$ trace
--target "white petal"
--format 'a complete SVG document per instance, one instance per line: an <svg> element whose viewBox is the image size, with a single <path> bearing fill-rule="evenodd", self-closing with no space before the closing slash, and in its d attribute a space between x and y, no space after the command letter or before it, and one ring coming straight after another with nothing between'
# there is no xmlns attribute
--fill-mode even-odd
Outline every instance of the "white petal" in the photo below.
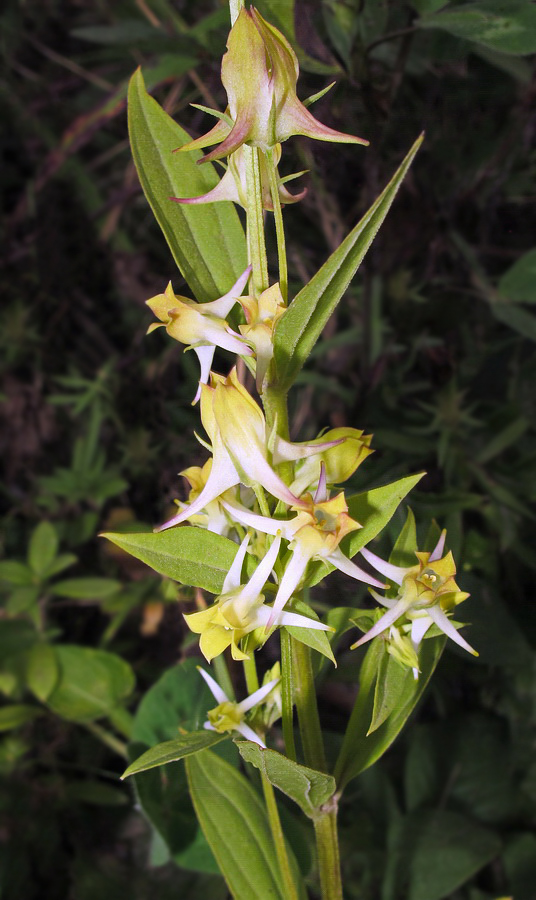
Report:
<svg viewBox="0 0 536 900"><path fill-rule="evenodd" d="M208 720L204 722L203 727L208 730L215 731L217 731L216 730L212 724L208 721Z"/></svg>
<svg viewBox="0 0 536 900"><path fill-rule="evenodd" d="M292 557L285 570L277 593L270 617L267 624L266 629L269 630L277 620L283 608L292 595L299 583L311 557L298 547L293 552Z"/></svg>
<svg viewBox="0 0 536 900"><path fill-rule="evenodd" d="M435 623L443 632L448 637L464 649L473 655L478 656L478 654L459 633L439 606L429 608L428 613Z"/></svg>
<svg viewBox="0 0 536 900"><path fill-rule="evenodd" d="M272 680L239 703L237 704L237 708L241 713L245 713L261 702L279 682L281 678L277 678Z"/></svg>
<svg viewBox="0 0 536 900"><path fill-rule="evenodd" d="M286 440L277 435L273 435L273 457L274 466L284 461L295 460L311 457L343 442L345 438L313 444L307 443L293 443Z"/></svg>
<svg viewBox="0 0 536 900"><path fill-rule="evenodd" d="M417 651L425 634L433 623L433 620L427 615L422 617L417 618L412 621L411 630L411 639L414 647Z"/></svg>
<svg viewBox="0 0 536 900"><path fill-rule="evenodd" d="M323 502L328 499L325 462L321 462L320 475L318 484L314 499L315 504Z"/></svg>
<svg viewBox="0 0 536 900"><path fill-rule="evenodd" d="M253 513L241 504L222 499L221 504L233 518L245 526L252 528L265 534L270 534L275 536L280 531L286 540L290 540L293 533L289 529L292 523L292 519L290 522L281 521Z"/></svg>
<svg viewBox="0 0 536 900"><path fill-rule="evenodd" d="M392 598L387 598L379 594L373 589L369 589L369 592L374 599L382 605L388 608L392 608L397 603L396 599Z"/></svg>
<svg viewBox="0 0 536 900"><path fill-rule="evenodd" d="M351 577L370 585L383 589L386 585L367 573L346 557L338 547L325 559L338 569Z"/></svg>
<svg viewBox="0 0 536 900"><path fill-rule="evenodd" d="M266 745L258 735L249 726L244 723L240 723L242 724L237 725L235 730L239 732L242 736L248 740L259 744L262 748L266 749Z"/></svg>
<svg viewBox="0 0 536 900"><path fill-rule="evenodd" d="M389 610L376 622L374 626L353 645L351 649L360 646L381 634L388 628L410 607L406 600L402 599L397 602L393 608Z"/></svg>
<svg viewBox="0 0 536 900"><path fill-rule="evenodd" d="M241 585L241 575L243 562L245 557L250 538L249 533L243 540L238 549L232 564L225 578L222 590L222 594L227 593L237 588Z"/></svg>
<svg viewBox="0 0 536 900"><path fill-rule="evenodd" d="M240 482L240 478L229 455L219 441L215 441L212 468L204 488L196 499L178 514L154 530L158 532L178 524L186 520L191 516L203 510L209 502L216 499L227 490Z"/></svg>
<svg viewBox="0 0 536 900"><path fill-rule="evenodd" d="M253 602L257 599L270 575L276 560L279 550L282 538L278 535L275 539L267 553L257 567L249 582L244 587L240 594L240 599L246 603Z"/></svg>
<svg viewBox="0 0 536 900"><path fill-rule="evenodd" d="M192 405L196 404L200 398L201 390L201 384L207 384L214 355L215 349L214 345L206 345L193 348L199 360L201 371L197 392L193 401Z"/></svg>
<svg viewBox="0 0 536 900"><path fill-rule="evenodd" d="M441 534L436 546L430 555L429 562L438 561L442 556L444 549L446 537L446 530L444 529Z"/></svg>
<svg viewBox="0 0 536 900"><path fill-rule="evenodd" d="M213 695L218 702L219 703L229 702L228 698L220 686L202 667L198 666L197 669L207 684Z"/></svg>
<svg viewBox="0 0 536 900"><path fill-rule="evenodd" d="M396 583L396 584L401 585L404 577L407 573L407 568L396 566L382 559L364 547L360 552L369 563L383 575Z"/></svg>
<svg viewBox="0 0 536 900"><path fill-rule="evenodd" d="M246 285L251 273L251 266L248 266L229 291L225 295L218 299L207 303L200 304L201 312L204 308L208 312L223 319L227 317L228 314L241 295L243 290Z"/></svg>

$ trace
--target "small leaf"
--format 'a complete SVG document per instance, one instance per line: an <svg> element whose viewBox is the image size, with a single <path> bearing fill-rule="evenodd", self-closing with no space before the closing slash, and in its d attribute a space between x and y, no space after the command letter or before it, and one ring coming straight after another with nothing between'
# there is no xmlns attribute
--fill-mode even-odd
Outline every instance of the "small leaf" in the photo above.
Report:
<svg viewBox="0 0 536 900"><path fill-rule="evenodd" d="M40 592L38 586L22 586L15 589L10 595L6 604L6 611L11 616L16 616L29 610L38 603Z"/></svg>
<svg viewBox="0 0 536 900"><path fill-rule="evenodd" d="M182 526L157 533L106 533L101 535L148 565L160 574L171 578L181 583L205 589L214 593L220 593L226 575L236 555L236 544L226 538L203 529L189 526Z"/></svg>
<svg viewBox="0 0 536 900"><path fill-rule="evenodd" d="M536 303L536 247L523 255L502 275L497 286L497 291L504 299L513 303Z"/></svg>
<svg viewBox="0 0 536 900"><path fill-rule="evenodd" d="M66 579L55 583L50 589L53 595L75 599L84 599L95 600L107 598L121 590L122 585L119 581L107 578L93 577L88 577L84 578L78 578Z"/></svg>
<svg viewBox="0 0 536 900"><path fill-rule="evenodd" d="M478 2L470 2L456 8L450 8L426 16L416 21L416 26L424 29L438 28L456 37L472 41L503 53L515 55L526 55L536 52L536 6L525 0L478 0Z"/></svg>
<svg viewBox="0 0 536 900"><path fill-rule="evenodd" d="M191 795L199 822L217 861L229 889L235 900L285 900L285 891L280 878L279 869L265 808L254 788L240 772L209 750L186 759L186 767ZM305 896L303 883L292 852L288 849L294 880L300 899Z"/></svg>
<svg viewBox="0 0 536 900"><path fill-rule="evenodd" d="M126 778L140 772L183 759L187 756L197 753L214 745L225 739L226 735L216 733L209 730L204 730L184 735L157 745L144 753L127 768L121 778Z"/></svg>
<svg viewBox="0 0 536 900"><path fill-rule="evenodd" d="M315 819L322 815L320 807L330 799L335 792L336 785L333 776L303 766L291 760L274 750L262 748L254 742L240 740L235 742L242 757L245 761L250 763L262 772L272 784L297 803L305 814L310 818Z"/></svg>
<svg viewBox="0 0 536 900"><path fill-rule="evenodd" d="M390 555L389 560L392 564L405 567L413 565L416 563L415 553L418 549L415 518L412 510L408 508L406 520L404 525L397 539Z"/></svg>
<svg viewBox="0 0 536 900"><path fill-rule="evenodd" d="M58 538L57 533L53 525L49 522L43 521L33 531L30 541L28 553L28 564L36 576L41 577L46 575L48 570L57 554L58 544Z"/></svg>
<svg viewBox="0 0 536 900"><path fill-rule="evenodd" d="M369 727L373 716L376 680L383 652L383 641L379 638L373 640L362 663L359 679L360 689L339 756L336 767L336 776L339 789L343 788L348 782L379 759L397 737L421 697L436 666L444 647L446 639L442 636L424 640L419 652L420 674L417 680L413 679L412 674L405 680L398 704L383 723L370 734Z"/></svg>
<svg viewBox="0 0 536 900"><path fill-rule="evenodd" d="M26 655L26 682L28 687L41 702L46 702L58 682L59 676L59 667L55 648L47 644L36 643Z"/></svg>
<svg viewBox="0 0 536 900"><path fill-rule="evenodd" d="M146 91L141 70L137 70L130 80L128 109L129 127L132 153L144 193L163 232L176 262L187 283L199 301L213 300L226 293L246 267L247 257L245 236L236 210L231 202L226 202L196 206L187 206L173 202L172 197L200 196L213 188L219 180L214 168L209 162L197 167L196 162L202 155L198 152L173 153L191 138L159 105Z"/></svg>
<svg viewBox="0 0 536 900"><path fill-rule="evenodd" d="M367 736L377 730L398 707L408 679L414 680L412 671L400 665L385 649L381 657L375 684L373 709L371 722L367 732Z"/></svg>
<svg viewBox="0 0 536 900"><path fill-rule="evenodd" d="M42 710L37 707L23 704L14 704L0 708L0 732L14 729L19 727L34 719L42 714Z"/></svg>
<svg viewBox="0 0 536 900"><path fill-rule="evenodd" d="M13 585L22 586L31 585L33 580L32 572L28 566L22 563L12 560L4 560L0 562L0 580Z"/></svg>
<svg viewBox="0 0 536 900"><path fill-rule="evenodd" d="M365 215L304 288L300 291L284 314L279 320L274 333L274 357L276 365L278 389L284 391L289 389L321 334L328 320L345 292L382 224L411 163L423 140L420 136L385 189Z"/></svg>
<svg viewBox="0 0 536 900"><path fill-rule="evenodd" d="M113 653L74 645L58 645L55 649L59 666L59 680L46 702L53 712L69 721L80 722L90 721L104 716L117 705L128 697L134 688L134 675L128 663Z"/></svg>

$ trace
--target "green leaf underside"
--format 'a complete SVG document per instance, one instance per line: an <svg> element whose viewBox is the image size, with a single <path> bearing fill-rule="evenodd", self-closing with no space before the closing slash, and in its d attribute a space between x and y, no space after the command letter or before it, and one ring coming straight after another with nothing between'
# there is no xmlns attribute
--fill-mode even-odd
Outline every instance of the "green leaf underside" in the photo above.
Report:
<svg viewBox="0 0 536 900"><path fill-rule="evenodd" d="M101 535L138 559L144 562L157 572L184 584L202 588L216 594L221 592L224 580L237 552L237 545L228 539L203 529L191 526L182 526L157 533L106 533Z"/></svg>
<svg viewBox="0 0 536 900"><path fill-rule="evenodd" d="M313 819L322 814L319 808L330 799L334 793L336 785L333 776L303 766L291 760L274 750L261 748L258 744L248 741L238 740L236 744L243 759L257 768L266 776L273 786L277 788L297 803L305 814Z"/></svg>
<svg viewBox="0 0 536 900"><path fill-rule="evenodd" d="M335 308L345 292L382 224L402 182L423 140L420 136L389 183L366 214L308 283L298 294L277 324L274 334L274 352L279 390L288 390L304 364Z"/></svg>
<svg viewBox="0 0 536 900"><path fill-rule="evenodd" d="M190 140L190 136L172 119L146 91L141 70L136 70L130 82L128 100L130 138L133 157L144 193L162 230L177 264L198 301L210 301L226 293L246 267L247 257L245 236L236 210L231 202L226 202L192 207L173 202L172 197L199 196L213 188L219 180L215 168L209 163L197 166L196 161L201 155L198 151L181 153L172 152Z"/></svg>
<svg viewBox="0 0 536 900"><path fill-rule="evenodd" d="M143 754L128 767L121 778L125 778L140 772L183 759L187 756L197 753L214 745L228 737L208 730L204 730L183 735L177 738L157 745Z"/></svg>
<svg viewBox="0 0 536 900"><path fill-rule="evenodd" d="M378 760L393 742L398 735L420 699L435 669L445 645L446 639L442 636L423 641L419 654L419 660L421 671L418 679L414 679L412 671L408 669L402 685L398 685L398 700L384 720L370 733L371 723L373 719L376 695L376 684L382 655L384 651L382 638L376 638L368 649L361 668L359 683L359 692L337 764L338 787L342 788L351 780ZM377 708L379 718L380 699Z"/></svg>
<svg viewBox="0 0 536 900"><path fill-rule="evenodd" d="M285 892L279 877L279 869L265 810L262 802L252 786L242 774L209 750L186 758L186 766L191 795L196 813L204 834L215 856L229 889L235 900L285 900ZM304 896L301 879L293 856L289 850L294 879L299 891L300 897Z"/></svg>
<svg viewBox="0 0 536 900"><path fill-rule="evenodd" d="M12 704L4 706L0 710L0 732L15 729L31 721L42 714L43 710L39 708L24 704Z"/></svg>
<svg viewBox="0 0 536 900"><path fill-rule="evenodd" d="M387 485L364 492L348 498L347 502L350 516L360 523L363 527L349 535L341 544L341 549L350 559L363 547L379 534L391 519L399 505L406 496L421 479L425 473L419 473L398 480ZM318 583L335 569L332 565L324 562L317 562L312 565L306 584L312 586Z"/></svg>

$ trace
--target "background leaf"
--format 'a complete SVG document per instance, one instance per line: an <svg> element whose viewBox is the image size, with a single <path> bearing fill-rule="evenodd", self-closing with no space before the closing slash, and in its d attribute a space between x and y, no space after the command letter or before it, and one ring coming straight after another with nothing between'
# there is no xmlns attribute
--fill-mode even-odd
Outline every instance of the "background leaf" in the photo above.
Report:
<svg viewBox="0 0 536 900"><path fill-rule="evenodd" d="M536 6L523 0L482 0L481 2L466 3L456 8L449 8L427 16L417 21L416 26L423 28L439 28L456 37L476 42L506 54L525 55L536 52Z"/></svg>
<svg viewBox="0 0 536 900"><path fill-rule="evenodd" d="M47 699L47 704L54 713L70 721L85 722L106 716L111 710L130 695L134 687L134 675L128 663L115 654L85 647L62 644L55 648L59 669L59 678L56 686Z"/></svg>

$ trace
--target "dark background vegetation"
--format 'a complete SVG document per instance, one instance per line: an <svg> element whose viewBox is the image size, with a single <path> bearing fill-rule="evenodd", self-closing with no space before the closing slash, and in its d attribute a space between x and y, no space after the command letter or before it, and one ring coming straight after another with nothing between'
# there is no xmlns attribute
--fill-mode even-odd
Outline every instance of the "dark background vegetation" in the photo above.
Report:
<svg viewBox="0 0 536 900"><path fill-rule="evenodd" d="M346 897L370 900L487 900L536 898L535 611L534 605L536 464L534 430L536 223L535 84L532 57L441 29L416 27L418 16L440 8L435 0L296 0L296 35L302 54L301 98L316 92L335 76L338 85L314 107L318 119L371 140L369 149L292 140L284 147L283 174L307 167L308 197L286 211L291 281L296 287L309 278L378 194L420 131L427 138L381 232L292 395L296 437L314 436L322 426L353 425L374 433L375 455L358 471L353 487L362 490L425 468L428 474L409 500L424 534L432 517L445 527L459 563L459 583L472 594L462 610L469 640L481 652L477 661L449 647L412 723L379 765L353 783L341 818ZM102 528L162 521L175 495L185 496L176 473L196 460L194 391L196 361L160 333L144 338L151 317L143 304L172 278L175 291L188 293L140 190L129 152L125 108L126 80L139 63L156 98L195 135L206 130L206 118L187 104L226 105L218 74L227 28L226 6L214 0L148 0L7 2L0 17L3 217L1 228L2 491L4 604L0 626L2 825L1 899L226 897L220 877L148 862L149 829L127 786L117 780L125 764L112 743L130 734L127 717L102 725L55 702L32 710L44 696L21 661L36 632L45 646L80 645L114 652L133 666L137 685L127 704L133 714L143 693L180 657L193 652L180 616L192 592L178 589L96 540ZM348 653L324 691L328 727L339 732L350 705L355 663ZM53 567L40 566L36 524L52 522L68 572L77 584L55 590ZM318 603L354 602L353 589L337 578L318 591ZM402 509L377 550L387 555L404 518ZM24 561L34 532L33 578L10 564ZM291 2L259 6L289 10ZM216 358L222 371L230 358Z"/></svg>

